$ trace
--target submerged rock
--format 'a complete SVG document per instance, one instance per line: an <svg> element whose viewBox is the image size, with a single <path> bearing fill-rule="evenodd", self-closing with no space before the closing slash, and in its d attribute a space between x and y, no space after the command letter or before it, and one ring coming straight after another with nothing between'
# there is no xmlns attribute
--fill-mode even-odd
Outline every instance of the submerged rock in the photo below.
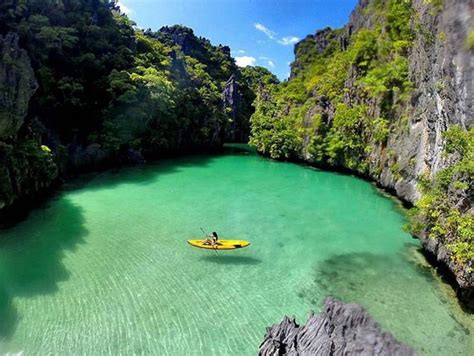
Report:
<svg viewBox="0 0 474 356"><path fill-rule="evenodd" d="M327 298L320 314L311 314L306 324L299 326L294 319L285 316L282 322L267 329L267 333L263 342L260 346L259 356L277 355L417 355L414 350L398 341L389 333L382 331L377 322L358 304L346 304L332 298Z"/></svg>

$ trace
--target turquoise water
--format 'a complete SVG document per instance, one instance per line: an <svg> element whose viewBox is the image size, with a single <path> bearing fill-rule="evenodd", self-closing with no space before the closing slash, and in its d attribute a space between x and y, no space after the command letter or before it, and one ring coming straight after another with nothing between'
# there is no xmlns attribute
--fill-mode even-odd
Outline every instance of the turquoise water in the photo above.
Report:
<svg viewBox="0 0 474 356"><path fill-rule="evenodd" d="M31 213L28 219L0 233L0 353L24 351L24 355L51 354L73 354L250 355L255 354L268 326L279 321L284 314L294 315L303 322L312 308L317 311L327 294L364 305L384 328L425 355L468 355L474 351L473 317L460 309L450 288L440 282L418 253L418 243L401 230L404 220L401 208L392 200L382 195L370 184L354 177L319 171L299 165L273 162L241 149L218 156L194 156L89 176L70 184L44 207ZM215 253L190 247L185 240L201 236L200 227L217 230L223 237L251 240L249 249Z"/></svg>

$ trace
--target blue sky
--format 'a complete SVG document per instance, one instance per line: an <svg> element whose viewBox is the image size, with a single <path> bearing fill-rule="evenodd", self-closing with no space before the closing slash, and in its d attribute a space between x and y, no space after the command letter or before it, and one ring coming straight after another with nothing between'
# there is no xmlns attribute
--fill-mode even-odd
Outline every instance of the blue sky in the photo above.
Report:
<svg viewBox="0 0 474 356"><path fill-rule="evenodd" d="M209 38L213 44L224 44L229 46L239 65L260 65L269 69L281 79L287 78L289 71L289 64L294 58L293 49L294 43L319 29L327 26L340 27L346 23L351 12L358 0L119 0L122 9L139 27L157 30L164 25L181 24L192 28L196 35Z"/></svg>

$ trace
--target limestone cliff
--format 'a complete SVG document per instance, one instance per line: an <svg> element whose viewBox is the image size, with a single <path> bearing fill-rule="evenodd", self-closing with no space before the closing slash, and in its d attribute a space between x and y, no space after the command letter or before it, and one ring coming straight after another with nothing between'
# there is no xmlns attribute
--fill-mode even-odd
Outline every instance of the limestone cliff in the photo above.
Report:
<svg viewBox="0 0 474 356"><path fill-rule="evenodd" d="M223 145L232 119L244 120L247 124L251 113L251 101L239 99L245 87L238 83L239 70L230 54L230 48L222 45L213 46L209 40L195 35L192 29L181 26L165 27L158 31L134 29L132 22L108 2L56 2L0 3L0 219L4 220L5 211L19 202L34 198L47 189L56 178L66 179L79 173L130 164L141 163L168 155L200 150L213 150ZM17 204L21 211L24 204Z"/></svg>
<svg viewBox="0 0 474 356"><path fill-rule="evenodd" d="M278 159L295 159L326 168L350 171L371 179L409 203L416 204L421 198L420 181L430 181L433 186L438 175L461 160L459 155L446 153L447 140L446 135L450 128L457 128L467 136L471 135L474 121L474 60L473 45L468 43L469 36L474 36L474 2L470 0L403 1L387 0L361 0L344 28L334 30L327 28L308 36L295 46L295 56L289 82L275 90L262 91L257 102L256 114L252 117L253 128L251 141L259 152ZM424 227L416 233L425 248L453 272L460 288L472 291L474 287L474 264L472 256L473 216L472 169L465 168L462 189L454 187L446 188L446 204L464 221L453 228L447 212L433 212L443 217L440 226L423 221ZM462 229L462 253L458 238L450 230ZM456 249L462 257L453 256ZM466 143L468 152L473 148Z"/></svg>
<svg viewBox="0 0 474 356"><path fill-rule="evenodd" d="M409 56L410 76L414 88L409 106L409 121L406 128L390 136L387 145L388 150L392 149L394 153L390 160L398 162L400 177L395 176L386 166L379 177L381 184L395 189L399 196L414 203L419 196L416 178L427 172L433 177L440 169L450 164L443 155L444 140L442 134L454 123L468 130L474 124L474 68L473 53L466 47L466 39L469 32L474 26L474 2L467 0L446 0L442 11L434 14L435 9L424 0L415 0L413 6L419 17L419 25L424 31L415 40Z"/></svg>
<svg viewBox="0 0 474 356"><path fill-rule="evenodd" d="M474 28L474 2L467 0L445 0L443 9L436 9L429 1L413 0L413 8L417 15L411 26L423 29L417 32L408 56L409 68L409 77L414 87L410 100L403 109L399 109L393 119L392 126L403 126L396 130L392 130L388 137L387 143L373 151L370 157L371 165L370 176L378 181L383 187L394 189L397 195L407 201L414 203L420 195L417 186L417 178L427 172L432 176L443 167L451 164L443 158L442 150L444 142L442 135L452 124L459 124L467 130L474 124L474 61L473 52L466 45L466 39L470 30ZM374 1L361 0L343 31L335 31L327 28L307 37L303 42L313 41L315 51L321 54L326 48L336 36L342 47L359 30L375 26L378 20L366 10ZM356 82L358 73L352 71L345 84L347 93L345 103L367 102L375 116L380 115L381 107L377 97L368 99L359 94ZM312 111L322 111L327 114L327 121L333 121L334 110L330 102L324 103L324 97ZM304 63L300 63L298 56L302 54L299 50L303 43L298 43L295 48L296 58L292 65L291 77L294 78ZM303 144L302 156L308 161L312 161L313 157ZM390 167L397 165L396 172Z"/></svg>
<svg viewBox="0 0 474 356"><path fill-rule="evenodd" d="M23 124L28 108L29 101L31 97L37 89L37 83L26 51L20 48L18 43L19 39L18 35L11 32L4 36L0 35L0 83L1 87L0 96L0 139L10 138L16 136L17 132Z"/></svg>
<svg viewBox="0 0 474 356"><path fill-rule="evenodd" d="M35 120L24 123L28 110L29 101L38 86L26 51L19 47L19 36L14 33L9 33L5 36L0 36L0 84L1 88L0 95L0 209L11 204L13 201L24 198L47 188L57 176L57 170L52 158L50 151L47 147L40 145L39 135L44 126ZM24 132L18 137L21 128Z"/></svg>

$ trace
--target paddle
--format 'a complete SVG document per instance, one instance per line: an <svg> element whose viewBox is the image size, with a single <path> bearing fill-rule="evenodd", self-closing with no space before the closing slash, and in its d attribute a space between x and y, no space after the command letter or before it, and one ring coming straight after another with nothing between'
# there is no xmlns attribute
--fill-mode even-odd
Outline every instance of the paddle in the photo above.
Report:
<svg viewBox="0 0 474 356"><path fill-rule="evenodd" d="M200 228L201 230L206 237L207 237L207 235L203 228L201 226ZM217 255L218 255L217 250L217 245L214 245L214 250L216 254Z"/></svg>

